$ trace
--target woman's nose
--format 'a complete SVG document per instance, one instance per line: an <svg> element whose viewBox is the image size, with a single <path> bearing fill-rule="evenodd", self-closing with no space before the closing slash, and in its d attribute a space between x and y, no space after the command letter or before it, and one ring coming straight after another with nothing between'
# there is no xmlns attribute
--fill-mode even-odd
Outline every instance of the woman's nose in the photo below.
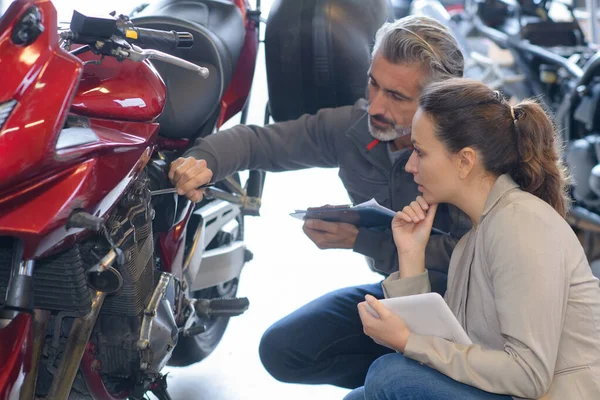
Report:
<svg viewBox="0 0 600 400"><path fill-rule="evenodd" d="M406 173L407 172L413 174L417 174L417 160L416 151L413 150L405 166Z"/></svg>

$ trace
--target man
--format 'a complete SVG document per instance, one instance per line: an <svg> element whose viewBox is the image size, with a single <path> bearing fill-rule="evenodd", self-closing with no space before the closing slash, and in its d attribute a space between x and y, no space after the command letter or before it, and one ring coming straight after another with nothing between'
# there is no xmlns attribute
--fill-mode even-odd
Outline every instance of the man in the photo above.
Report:
<svg viewBox="0 0 600 400"><path fill-rule="evenodd" d="M264 127L239 126L199 140L183 157L173 162L169 176L180 192L194 201L200 201L203 192L194 189L211 180L218 181L235 172L247 169L282 171L313 167L339 167L339 175L353 202L358 203L374 198L381 204L394 210L400 210L418 196L417 186L404 167L411 153L410 128L422 88L432 81L463 76L463 57L455 40L444 26L429 18L410 16L384 26L377 32L368 84L368 101L360 100L352 106L321 110L314 116L305 115L297 120L273 124ZM347 388L354 388L362 385L369 366L375 359L391 351L375 343L363 333L356 306L368 292L378 298L384 298L380 283L338 290L315 300L274 324L263 336L260 346L260 356L265 367L276 379L286 382L313 384L330 384ZM397 252L390 230L374 230L343 223L306 220L303 229L307 236L321 249L346 248L366 256L372 269L384 275L398 270ZM444 293L446 286L446 275L450 256L456 241L471 227L468 219L455 208L444 205L439 208L433 226L447 234L431 236L425 259L434 291Z"/></svg>

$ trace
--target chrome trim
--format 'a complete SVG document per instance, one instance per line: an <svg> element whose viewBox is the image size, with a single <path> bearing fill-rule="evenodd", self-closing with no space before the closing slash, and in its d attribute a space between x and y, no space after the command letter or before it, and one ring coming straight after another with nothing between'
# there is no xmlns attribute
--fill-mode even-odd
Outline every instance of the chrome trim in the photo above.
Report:
<svg viewBox="0 0 600 400"><path fill-rule="evenodd" d="M86 144L99 142L100 140L96 133L92 129L88 128L80 127L72 127L63 129L60 133L56 143L55 150L61 150Z"/></svg>
<svg viewBox="0 0 600 400"><path fill-rule="evenodd" d="M0 104L0 129L1 129L16 105L18 101L14 100L10 100L10 101Z"/></svg>
<svg viewBox="0 0 600 400"><path fill-rule="evenodd" d="M163 272L149 302L145 309L137 347L140 352L140 369L146 373L151 375L160 373L170 358L173 350L177 344L179 331L174 317L173 308L175 301L175 290L173 278L171 274Z"/></svg>
<svg viewBox="0 0 600 400"><path fill-rule="evenodd" d="M18 275L22 275L29 276L29 277L33 276L33 271L35 263L33 260L29 260L25 261L25 259L23 262L22 260L18 269Z"/></svg>

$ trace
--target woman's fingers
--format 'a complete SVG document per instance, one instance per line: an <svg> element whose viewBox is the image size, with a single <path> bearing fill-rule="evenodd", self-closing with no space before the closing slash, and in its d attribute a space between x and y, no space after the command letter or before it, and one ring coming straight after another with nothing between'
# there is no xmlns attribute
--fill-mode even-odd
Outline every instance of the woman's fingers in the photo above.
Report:
<svg viewBox="0 0 600 400"><path fill-rule="evenodd" d="M414 223L413 219L408 215L401 211L399 213L398 211L393 219L399 222L400 222L401 226L405 225L407 223Z"/></svg>
<svg viewBox="0 0 600 400"><path fill-rule="evenodd" d="M414 202L411 202L410 207L412 208L419 220L420 221L424 220L425 218L425 212L422 207L421 204L416 201L412 201Z"/></svg>
<svg viewBox="0 0 600 400"><path fill-rule="evenodd" d="M416 213L412 208L410 205L409 206L405 206L402 210L403 213L407 215L411 218L412 222L417 223L420 221Z"/></svg>
<svg viewBox="0 0 600 400"><path fill-rule="evenodd" d="M416 198L416 202L418 202L422 209L426 211L429 209L429 205L425 199L421 196L419 196Z"/></svg>

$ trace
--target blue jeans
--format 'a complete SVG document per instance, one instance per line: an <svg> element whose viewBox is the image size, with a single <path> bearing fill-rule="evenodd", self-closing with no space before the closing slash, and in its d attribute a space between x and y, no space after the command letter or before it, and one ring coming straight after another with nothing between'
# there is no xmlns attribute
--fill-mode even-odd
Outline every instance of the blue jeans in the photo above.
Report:
<svg viewBox="0 0 600 400"><path fill-rule="evenodd" d="M456 381L441 373L429 367L407 358L397 352L383 356L374 362L368 371L364 387L356 389L349 393L343 400L447 400L451 399L472 400L512 400L511 396L493 394Z"/></svg>
<svg viewBox="0 0 600 400"><path fill-rule="evenodd" d="M341 289L327 294L309 303L272 325L263 335L259 348L260 358L265 368L274 378L283 382L307 384L328 384L351 389L363 386L369 366L378 358L393 351L385 347L377 344L363 332L363 327L357 311L357 304L364 300L365 294L370 294L377 298L384 298L381 284L377 283ZM446 289L446 275L441 273L431 274L432 288L442 294Z"/></svg>

